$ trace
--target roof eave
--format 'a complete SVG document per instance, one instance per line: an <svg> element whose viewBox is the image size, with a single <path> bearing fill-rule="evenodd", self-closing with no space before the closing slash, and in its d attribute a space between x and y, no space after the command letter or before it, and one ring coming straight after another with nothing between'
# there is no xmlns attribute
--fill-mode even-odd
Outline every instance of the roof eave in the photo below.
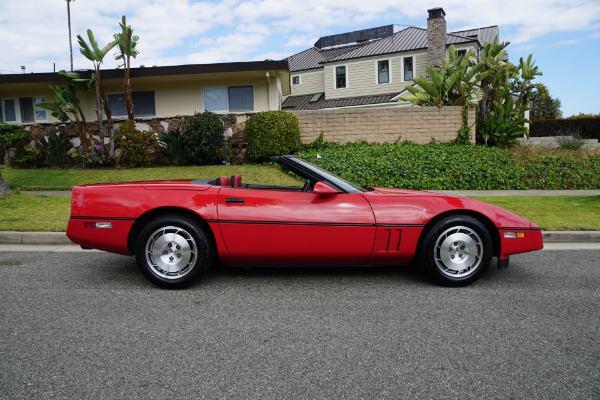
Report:
<svg viewBox="0 0 600 400"><path fill-rule="evenodd" d="M228 63L200 64L138 68L131 68L130 78L157 76L188 75L193 74L244 72L282 70L289 71L289 64L287 59L276 61L272 60ZM0 84L25 83L58 82L62 81L62 76L57 73L51 72L49 73L14 74L0 75ZM119 78L123 76L123 69L107 69L101 71L103 79ZM85 70L83 71L77 71L82 78L90 78L91 70Z"/></svg>

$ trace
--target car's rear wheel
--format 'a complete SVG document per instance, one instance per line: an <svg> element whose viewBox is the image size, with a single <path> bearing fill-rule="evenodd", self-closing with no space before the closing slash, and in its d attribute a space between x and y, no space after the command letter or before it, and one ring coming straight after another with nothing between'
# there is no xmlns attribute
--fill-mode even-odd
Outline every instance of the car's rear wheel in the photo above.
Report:
<svg viewBox="0 0 600 400"><path fill-rule="evenodd" d="M186 287L197 281L212 263L213 255L212 247L205 232L192 221L182 216L170 215L154 219L143 227L139 234L135 249L135 256L142 273L151 281L162 288L177 289Z"/></svg>
<svg viewBox="0 0 600 400"><path fill-rule="evenodd" d="M464 215L455 215L440 220L427 231L419 253L422 266L427 274L438 283L448 286L463 286L469 284L480 278L490 264L492 256L492 240L490 234L484 225L478 220L472 217Z"/></svg>

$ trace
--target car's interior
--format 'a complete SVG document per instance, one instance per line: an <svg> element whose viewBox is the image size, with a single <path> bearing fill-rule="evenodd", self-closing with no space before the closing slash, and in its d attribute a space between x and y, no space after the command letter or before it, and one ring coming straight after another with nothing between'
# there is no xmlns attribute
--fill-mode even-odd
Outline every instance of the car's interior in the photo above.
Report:
<svg viewBox="0 0 600 400"><path fill-rule="evenodd" d="M191 184L202 185L208 185L234 188L249 189L268 190L291 191L298 191L306 192L311 191L315 184L311 184L311 179L307 179L304 186L289 186L267 185L254 184L246 183L242 183L242 178L238 173L230 177L228 176L221 176L215 179L200 179L190 182Z"/></svg>

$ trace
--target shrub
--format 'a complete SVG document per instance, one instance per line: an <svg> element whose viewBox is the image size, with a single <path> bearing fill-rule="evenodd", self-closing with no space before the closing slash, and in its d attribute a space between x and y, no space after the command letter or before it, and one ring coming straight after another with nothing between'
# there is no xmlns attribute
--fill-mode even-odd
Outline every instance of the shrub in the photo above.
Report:
<svg viewBox="0 0 600 400"><path fill-rule="evenodd" d="M31 166L36 169L37 165L40 155L40 151L33 147L28 145L17 149L15 155L14 160L19 166L23 167L27 166Z"/></svg>
<svg viewBox="0 0 600 400"><path fill-rule="evenodd" d="M88 168L92 168L109 167L115 165L116 161L114 157L109 156L108 153L101 151L101 145L96 145L95 150L88 154L82 154L74 153L70 156L83 167Z"/></svg>
<svg viewBox="0 0 600 400"><path fill-rule="evenodd" d="M156 157L156 149L159 145L153 131L140 131L135 128L135 122L132 120L127 120L119 124L119 133L114 137L115 143L119 143L122 151L124 159L128 166L133 167L146 167L152 165Z"/></svg>
<svg viewBox="0 0 600 400"><path fill-rule="evenodd" d="M600 116L586 116L584 117L577 117L562 119L554 119L532 120L530 127L530 136L534 137L553 136L561 136L567 134L570 132L578 132L581 139L600 139Z"/></svg>
<svg viewBox="0 0 600 400"><path fill-rule="evenodd" d="M179 124L175 130L170 130L167 132L163 132L159 134L159 138L160 146L168 152L173 163L177 165L188 165L191 161L191 154L187 148L187 141L185 136L181 130L181 126Z"/></svg>
<svg viewBox="0 0 600 400"><path fill-rule="evenodd" d="M301 147L299 123L297 118L294 114L283 111L268 111L253 114L246 123L245 131L248 155L250 159L258 161L266 160L269 156L277 155L290 154Z"/></svg>
<svg viewBox="0 0 600 400"><path fill-rule="evenodd" d="M202 113L196 113L192 116L185 117L181 125L181 129L189 155L186 163L201 164L218 164L221 160L218 150L222 147L223 139L223 124L218 115L212 112L206 111Z"/></svg>
<svg viewBox="0 0 600 400"><path fill-rule="evenodd" d="M583 146L583 142L579 135L576 132L573 136L569 135L564 135L555 137L557 138L559 148L569 150L580 150Z"/></svg>
<svg viewBox="0 0 600 400"><path fill-rule="evenodd" d="M469 145L419 145L406 142L395 144L381 144L361 142L354 142L341 145L326 144L321 147L315 146L307 147L296 154L301 157L335 173L357 184L380 187L392 187L421 190L468 190L517 189L600 189L600 155L588 155L576 161L558 156L539 157L533 162L518 162L513 158L511 150Z"/></svg>
<svg viewBox="0 0 600 400"><path fill-rule="evenodd" d="M55 132L48 134L47 138L43 135L35 135L42 148L40 152L42 156L46 159L51 167L56 167L63 168L65 164L65 160L69 142L66 132L63 131L58 134Z"/></svg>
<svg viewBox="0 0 600 400"><path fill-rule="evenodd" d="M5 153L10 154L8 150L12 147L20 145L23 146L26 142L25 140L29 137L29 133L23 129L17 126L11 125L0 125L0 145L2 146ZM12 163L14 161L9 158L9 163Z"/></svg>

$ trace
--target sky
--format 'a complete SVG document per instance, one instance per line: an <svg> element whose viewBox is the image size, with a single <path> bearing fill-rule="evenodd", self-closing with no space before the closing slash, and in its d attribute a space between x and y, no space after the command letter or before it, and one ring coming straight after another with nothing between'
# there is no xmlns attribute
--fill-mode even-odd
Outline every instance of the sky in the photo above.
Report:
<svg viewBox="0 0 600 400"><path fill-rule="evenodd" d="M600 61L600 0L424 0L418 1L396 0L234 0L212 1L176 0L74 0L70 3L72 30L74 69L91 69L91 63L80 54L76 37L79 33L87 39L87 28L92 30L101 47L110 42L114 33L120 32L119 23L123 14L139 38L139 56L131 63L134 67L266 60L279 60L311 47L322 36L392 24L426 28L427 8L444 7L448 31L499 25L500 41L510 41L508 48L510 60L515 63L531 54L543 75L536 80L546 85L552 97L560 99L565 117L582 112L600 114L600 82L597 71ZM0 0L0 74L21 73L21 66L26 66L26 72L49 72L70 69L69 45L66 0ZM112 51L105 59L103 68L117 68Z"/></svg>

